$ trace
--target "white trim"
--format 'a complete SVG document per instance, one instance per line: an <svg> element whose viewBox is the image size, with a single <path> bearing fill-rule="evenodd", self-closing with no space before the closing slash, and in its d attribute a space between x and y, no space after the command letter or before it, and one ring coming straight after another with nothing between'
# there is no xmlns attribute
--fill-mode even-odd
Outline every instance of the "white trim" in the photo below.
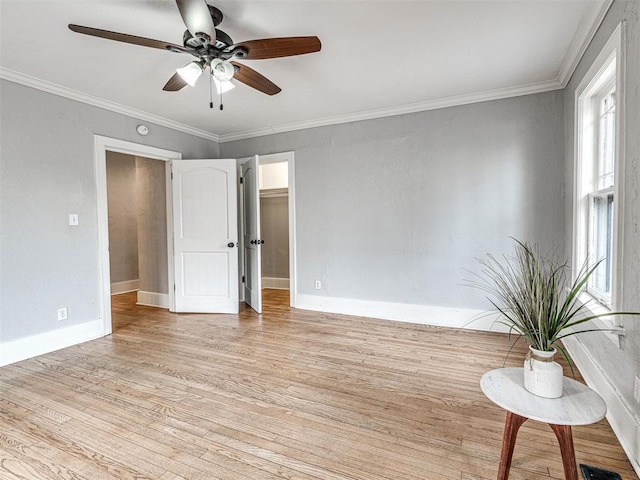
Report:
<svg viewBox="0 0 640 480"><path fill-rule="evenodd" d="M134 118L151 122L155 124L212 141L219 142L219 135L199 129L162 117L140 110L97 97L49 82L15 71L8 69L4 67L0 67L0 78L56 95L98 107Z"/></svg>
<svg viewBox="0 0 640 480"><path fill-rule="evenodd" d="M584 147L583 120L585 113L584 109L589 107L588 99L592 92L601 86L602 76L615 60L616 94L616 149L614 195L615 202L614 215L614 233L615 239L613 247L612 310L620 310L622 298L622 258L624 233L622 220L624 212L624 172L625 158L624 141L626 130L625 123L625 66L626 62L624 45L625 41L625 22L621 22L617 26L577 86L574 96L575 101L574 114L574 154L573 165L574 173L572 251L573 265L578 266L583 264L587 254L586 239L588 238L587 223L588 207L582 199L585 195L585 180L582 166L585 153ZM598 325L615 326L621 325L616 319L611 322L599 320Z"/></svg>
<svg viewBox="0 0 640 480"><path fill-rule="evenodd" d="M487 331L508 333L508 327L495 322L497 317L493 315L487 315L485 311L458 308L396 303L307 295L301 294L296 297L296 308L323 312L367 317L427 325Z"/></svg>
<svg viewBox="0 0 640 480"><path fill-rule="evenodd" d="M175 312L175 287L174 230L173 207L173 160L170 160L166 166L165 171L166 178L165 179L166 208L167 236L166 240L167 244L168 285L169 295L168 308L171 312Z"/></svg>
<svg viewBox="0 0 640 480"><path fill-rule="evenodd" d="M310 128L386 117L495 100L550 91L565 88L563 84L556 79L530 84L438 99L422 102L318 119L220 135L195 128L158 116L99 98L23 74L0 66L0 77L10 81L119 113L142 120L146 120L172 129L220 143L249 138Z"/></svg>
<svg viewBox="0 0 640 480"><path fill-rule="evenodd" d="M266 277L262 277L262 288L289 290L290 288L290 279L288 278Z"/></svg>
<svg viewBox="0 0 640 480"><path fill-rule="evenodd" d="M622 270L624 263L622 252L624 252L624 231L625 191L624 185L625 179L626 155L626 107L626 46L627 42L626 33L626 22L622 21L617 27L609 41L617 42L616 49L616 147L616 159L614 175L614 185L615 189L614 196L614 230L617 235L616 241L613 246L613 254L615 261L612 274L613 290L612 306L616 309L623 309L624 290Z"/></svg>
<svg viewBox="0 0 640 480"><path fill-rule="evenodd" d="M111 295L116 295L130 292L139 290L139 283L140 283L139 279L130 280L126 281L111 283Z"/></svg>
<svg viewBox="0 0 640 480"><path fill-rule="evenodd" d="M557 78L562 87L566 87L586 50L591 42L602 22L613 1L614 0L605 0L598 2L593 2L589 4L586 11L583 16L562 64Z"/></svg>
<svg viewBox="0 0 640 480"><path fill-rule="evenodd" d="M634 406L628 404L602 369L577 336L564 338L563 343L588 386L600 394L607 404L607 413L606 417L635 471L640 477L640 419L634 411Z"/></svg>
<svg viewBox="0 0 640 480"><path fill-rule="evenodd" d="M103 323L101 319L97 319L92 321L22 338L0 344L0 366L6 365L48 353L101 337L104 335L103 328Z"/></svg>
<svg viewBox="0 0 640 480"><path fill-rule="evenodd" d="M103 324L103 334L108 336L112 331L111 317L110 278L108 217L106 162L106 152L111 151L165 161L182 159L181 153L98 135L94 135L94 163L96 180L97 206L99 277L99 316ZM174 302L173 291L173 250L168 248L168 273L170 297L170 309L173 309ZM167 219L168 241L173 238L173 228L171 218ZM171 189L168 185L166 194L167 200L167 210L172 203Z"/></svg>
<svg viewBox="0 0 640 480"><path fill-rule="evenodd" d="M295 308L297 295L297 250L296 201L295 178L295 157L294 152L287 152L289 156L288 161L288 203L289 225L289 270L290 284L289 288L290 292L290 306Z"/></svg>
<svg viewBox="0 0 640 480"><path fill-rule="evenodd" d="M170 298L169 294L142 291L138 291L137 296L137 305L140 305L156 307L168 309L170 308Z"/></svg>
<svg viewBox="0 0 640 480"><path fill-rule="evenodd" d="M347 123L406 114L471 104L551 91L565 88L558 80L550 80L544 82L471 94L457 96L415 103L372 110L350 114L328 117L308 121L279 125L258 129L219 135L219 143L223 143L238 140L317 127Z"/></svg>

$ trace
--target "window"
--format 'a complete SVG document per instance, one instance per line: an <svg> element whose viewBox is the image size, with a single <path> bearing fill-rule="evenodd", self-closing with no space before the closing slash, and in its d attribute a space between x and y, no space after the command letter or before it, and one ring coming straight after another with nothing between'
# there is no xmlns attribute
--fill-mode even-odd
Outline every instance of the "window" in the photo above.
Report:
<svg viewBox="0 0 640 480"><path fill-rule="evenodd" d="M616 31L576 90L576 134L574 246L574 264L578 267L588 260L590 264L601 262L586 286L586 293L603 307L611 309L616 302L616 291L619 283L618 278L617 243L621 237L618 220L621 208L621 158L621 112L624 99L620 73L621 59L620 44L621 26Z"/></svg>
<svg viewBox="0 0 640 480"><path fill-rule="evenodd" d="M588 201L591 214L588 220L588 236L587 255L592 262L602 260L594 274L590 279L587 286L587 291L595 298L607 307L611 306L611 296L613 268L614 215L614 179L615 157L615 77L607 82L591 99L594 103L592 110L594 117L594 154L591 168L595 169L590 191L586 192L589 196Z"/></svg>

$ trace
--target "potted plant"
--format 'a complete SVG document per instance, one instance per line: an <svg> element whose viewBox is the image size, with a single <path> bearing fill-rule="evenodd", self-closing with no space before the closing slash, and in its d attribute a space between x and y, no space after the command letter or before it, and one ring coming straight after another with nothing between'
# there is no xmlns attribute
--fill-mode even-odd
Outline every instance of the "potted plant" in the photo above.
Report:
<svg viewBox="0 0 640 480"><path fill-rule="evenodd" d="M514 239L516 243L514 256L505 256L503 263L491 255L480 261L483 270L469 284L488 293L490 301L500 314L498 322L507 326L509 331L528 341L530 350L525 361L524 376L524 388L537 395L553 399L562 395L562 367L552 360L556 350L560 350L571 367L571 362L563 346L559 343L563 338L580 333L604 330L599 328L573 329L596 318L613 315L638 315L638 312L608 312L604 314L592 314L578 297L601 262L590 265L585 261L574 280L570 280L570 268L568 262L559 262L552 256L542 254L538 248L533 248L527 243Z"/></svg>

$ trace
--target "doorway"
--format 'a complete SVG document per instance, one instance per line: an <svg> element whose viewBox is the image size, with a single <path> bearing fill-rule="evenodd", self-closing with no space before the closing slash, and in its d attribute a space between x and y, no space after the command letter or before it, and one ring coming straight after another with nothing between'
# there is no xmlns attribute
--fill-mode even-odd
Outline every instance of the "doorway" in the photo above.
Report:
<svg viewBox="0 0 640 480"><path fill-rule="evenodd" d="M118 152L107 151L106 158L110 275L111 295L135 292L130 297L136 304L169 309L169 297L167 237L167 201L166 176L167 162Z"/></svg>
<svg viewBox="0 0 640 480"><path fill-rule="evenodd" d="M295 308L296 292L295 194L294 157L293 151L275 154L261 155L239 160L239 173L243 180L240 198L240 227L243 244L241 249L240 270L242 274L242 282L240 288L244 301L258 313L262 312L262 294L264 290L279 298L281 305L283 296L288 296L287 303ZM257 165L256 172L252 173L252 165Z"/></svg>
<svg viewBox="0 0 640 480"><path fill-rule="evenodd" d="M103 324L103 331L104 335L112 334L111 307L111 281L109 243L109 230L107 180L107 152L112 152L134 156L143 157L150 160L159 160L165 162L182 159L181 153L157 148L117 139L94 135L94 160L96 172L98 230L98 247L99 257L101 302L99 309ZM166 206L165 204L167 232L167 285L173 285L173 270L170 256L170 247L169 243L173 237L172 226L172 203L171 188L166 188ZM174 305L173 289L168 289L168 308L173 311ZM170 169L165 168L165 186L170 186Z"/></svg>
<svg viewBox="0 0 640 480"><path fill-rule="evenodd" d="M288 193L288 162L265 163L261 161L259 167L260 223L260 239L265 242L262 246L261 266L262 282L262 289L271 289L290 290L289 265L289 234Z"/></svg>

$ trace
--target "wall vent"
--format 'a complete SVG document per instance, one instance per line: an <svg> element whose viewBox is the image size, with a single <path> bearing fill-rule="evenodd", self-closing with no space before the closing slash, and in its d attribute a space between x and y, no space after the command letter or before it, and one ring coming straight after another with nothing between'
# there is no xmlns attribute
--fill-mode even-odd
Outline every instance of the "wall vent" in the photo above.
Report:
<svg viewBox="0 0 640 480"><path fill-rule="evenodd" d="M622 477L617 473L610 471L603 470L595 467L580 464L580 469L582 473L585 480L622 480Z"/></svg>

